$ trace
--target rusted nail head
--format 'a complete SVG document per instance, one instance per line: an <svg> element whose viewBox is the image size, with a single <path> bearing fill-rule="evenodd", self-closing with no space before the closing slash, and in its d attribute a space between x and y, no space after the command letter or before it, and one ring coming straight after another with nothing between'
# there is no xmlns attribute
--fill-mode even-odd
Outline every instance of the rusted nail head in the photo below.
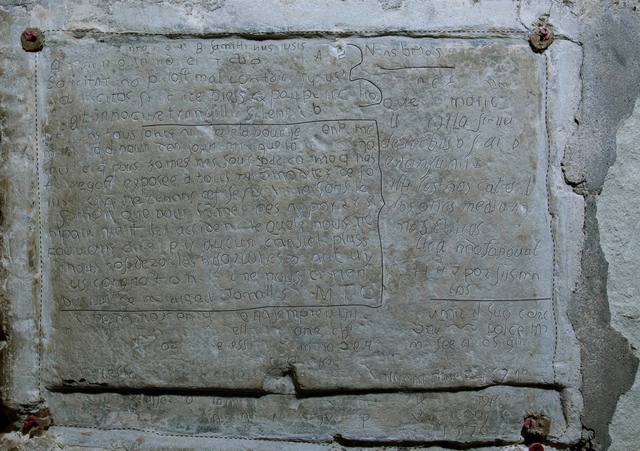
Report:
<svg viewBox="0 0 640 451"><path fill-rule="evenodd" d="M32 31L25 31L24 34L24 38L29 42L35 42L37 39L37 34Z"/></svg>
<svg viewBox="0 0 640 451"><path fill-rule="evenodd" d="M24 428L27 429L31 428L36 422L36 418L32 415L29 415L24 419L23 424Z"/></svg>
<svg viewBox="0 0 640 451"><path fill-rule="evenodd" d="M533 418L529 417L527 419L526 417L524 424L524 428L528 430L531 430L535 429L535 421Z"/></svg>
<svg viewBox="0 0 640 451"><path fill-rule="evenodd" d="M545 26L540 27L539 31L540 37L541 35L542 40L546 40L550 38L550 31L547 25L543 25Z"/></svg>

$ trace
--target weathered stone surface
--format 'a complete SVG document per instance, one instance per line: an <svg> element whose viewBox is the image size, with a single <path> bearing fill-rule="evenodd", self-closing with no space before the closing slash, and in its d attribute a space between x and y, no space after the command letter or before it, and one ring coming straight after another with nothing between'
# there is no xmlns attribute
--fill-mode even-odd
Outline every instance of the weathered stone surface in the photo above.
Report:
<svg viewBox="0 0 640 451"><path fill-rule="evenodd" d="M547 197L547 150L543 119L544 67L523 43L392 38L339 40L306 39L273 41L128 38L120 36L52 34L40 63L43 132L41 165L43 290L49 341L45 379L49 387L106 387L227 388L272 391L269 380L291 373L299 390L350 388L434 388L513 383L553 384L556 332L552 293L552 241Z"/></svg>
<svg viewBox="0 0 640 451"><path fill-rule="evenodd" d="M615 99L604 103L594 80L617 71L596 62L597 38L581 48L577 17L598 20L589 2L349 1L269 1L267 6L244 0L152 2L22 2L18 7L0 7L0 27L13 41L0 43L3 71L0 147L8 186L3 204L6 327L4 402L19 419L47 407L54 425L40 437L6 434L1 446L23 449L160 449L366 449L358 446L406 447L435 444L464 449L529 449L521 428L529 416L551 418L545 449L577 447L582 424L596 431L595 445L607 444L607 424L622 388L606 388L592 356L631 367L626 340L610 329L605 288L607 271L599 246L593 198L613 157L612 131L630 107ZM541 20L552 25L556 39L543 55L533 54L526 39ZM36 55L22 52L20 34L31 27L44 30L47 45ZM634 442L624 418L634 395L622 402L614 423L620 449ZM603 59L631 72L629 42ZM609 91L635 97L631 79ZM623 306L613 319L634 333ZM585 100L579 126L574 119L581 94ZM625 386L632 376L617 373L616 385ZM604 128L592 136L601 115ZM615 209L603 219L616 223Z"/></svg>
<svg viewBox="0 0 640 451"><path fill-rule="evenodd" d="M111 429L158 430L166 434L184 434L196 436L294 439L313 442L330 442L335 435L347 440L367 442L456 442L474 444L509 443L518 441L524 420L531 411L557 419L551 425L549 439L559 438L565 428L559 394L554 390L524 389L509 387L491 387L477 392L398 394L343 395L298 398L290 395L267 395L262 397L186 396L157 396L102 394L54 394L50 399L52 408L61 413L56 421L62 426Z"/></svg>
<svg viewBox="0 0 640 451"><path fill-rule="evenodd" d="M637 301L638 295L638 287L635 275L638 267L638 246L636 233L639 207L636 190L639 175L633 166L637 160L639 153L637 142L639 120L638 105L619 131L617 137L618 146L616 162L608 173L598 205L598 218L601 240L608 263L610 276L607 289L611 305L612 325L630 341L638 357L637 349L640 345L640 335L637 328L639 313ZM618 411L612 422L612 435L617 438L610 449L620 450L632 447L637 443L637 429L633 420L627 415L640 407L640 390L637 374L633 388L621 398Z"/></svg>

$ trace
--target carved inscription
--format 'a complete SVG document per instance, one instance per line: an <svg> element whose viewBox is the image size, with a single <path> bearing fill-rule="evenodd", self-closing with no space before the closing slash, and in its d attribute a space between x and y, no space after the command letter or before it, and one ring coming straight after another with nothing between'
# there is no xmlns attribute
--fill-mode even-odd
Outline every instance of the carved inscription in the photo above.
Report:
<svg viewBox="0 0 640 451"><path fill-rule="evenodd" d="M59 207L48 254L60 257L59 278L77 286L74 296L62 296L56 300L63 310L95 309L97 305L141 307L150 306L166 310L196 309L210 311L242 310L270 306L378 305L381 301L381 246L377 220L381 207L381 177L376 123L372 121L343 120L273 124L147 125L126 132L134 138L138 135L148 157L123 156L111 147L95 148L97 164L68 169L76 184L68 188L81 190L92 183L93 172L103 173L106 181L99 194L88 188L80 209ZM81 256L98 254L110 259L84 272ZM97 301L85 295L102 288L103 298ZM107 132L112 140L122 132ZM151 295L161 287L161 295Z"/></svg>
<svg viewBox="0 0 640 451"><path fill-rule="evenodd" d="M93 428L145 428L149 424L164 426L164 430L170 433L203 436L239 436L257 438L280 436L311 440L331 440L337 433L346 438L361 439L365 437L382 441L392 439L473 443L495 441L519 441L522 420L530 411L543 411L554 418L551 434L561 434L566 427L559 394L551 390L507 387L492 387L474 392L399 394L325 396L296 399L292 396L270 395L256 398L215 396L211 397L167 395L162 396L103 394L53 394L52 404L61 414L57 420L63 425ZM80 412L76 411L78 405L87 406Z"/></svg>
<svg viewBox="0 0 640 451"><path fill-rule="evenodd" d="M342 40L318 39L268 41L141 38L127 41L110 35L72 41L61 33L42 53L39 91L44 107L40 167L43 297L49 337L47 382L54 386L144 386L152 382L171 387L239 388L273 390L282 374L295 373L298 389L486 386L503 383L552 383L557 330L552 291L553 250L546 183L548 165L544 124L543 69L525 43L392 38Z"/></svg>

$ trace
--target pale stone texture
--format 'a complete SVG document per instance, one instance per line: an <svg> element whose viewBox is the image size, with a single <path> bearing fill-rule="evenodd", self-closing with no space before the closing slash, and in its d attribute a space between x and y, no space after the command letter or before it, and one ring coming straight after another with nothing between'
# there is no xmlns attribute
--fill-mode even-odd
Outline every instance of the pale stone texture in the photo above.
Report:
<svg viewBox="0 0 640 451"><path fill-rule="evenodd" d="M397 38L259 41L240 39L147 39L110 34L50 32L47 47L38 57L42 137L40 167L43 281L45 348L42 378L46 388L69 391L100 388L239 390L284 393L348 389L476 387L498 384L566 385L571 393L571 333L558 317L566 289L552 281L553 246L548 187L554 170L549 167L546 128L548 82L548 62L518 41ZM542 412L555 420L549 439L575 441L575 426L563 423L560 393L503 389L469 395L354 397L336 395L325 403L268 397L256 405L251 399L214 398L220 411L169 397L141 401L132 396L104 399L48 394L48 403L60 425L145 429L153 426L169 433L209 433L220 436L329 440L332 435L362 441L518 441L520 424L529 412ZM158 410L154 418L139 411L140 423L126 413L150 402ZM104 411L91 412L91 407L109 407L111 420L85 421L104 417ZM438 418L429 412L447 406L451 417ZM430 409L405 410L413 401ZM558 246L570 236L556 231Z"/></svg>
<svg viewBox="0 0 640 451"><path fill-rule="evenodd" d="M57 374L44 374L47 386L83 388L95 386L262 389L267 378L292 371L299 389L479 386L495 383L554 383L557 345L556 308L551 301L553 251L546 184L548 167L543 115L545 75L542 62L522 43L420 39L316 40L251 41L231 40L129 41L118 36L57 37L52 33L41 59L44 143L41 171L44 275L45 325L51 328L51 347L45 355ZM108 364L101 368L86 368L91 355ZM77 341L90 345L71 351ZM103 338L119 345L103 347Z"/></svg>
<svg viewBox="0 0 640 451"><path fill-rule="evenodd" d="M617 160L608 172L598 204L598 216L601 240L609 266L608 291L612 317L612 325L628 339L636 354L640 356L640 304L638 299L640 295L637 274L640 263L640 244L638 240L638 227L640 223L640 201L637 190L640 183L640 174L637 169L640 153L639 139L640 135L640 109L637 102L633 113L624 123L617 135ZM612 445L610 450L624 450L631 449L638 444L638 425L631 412L640 411L640 378L636 375L635 383L631 390L621 397L611 425Z"/></svg>

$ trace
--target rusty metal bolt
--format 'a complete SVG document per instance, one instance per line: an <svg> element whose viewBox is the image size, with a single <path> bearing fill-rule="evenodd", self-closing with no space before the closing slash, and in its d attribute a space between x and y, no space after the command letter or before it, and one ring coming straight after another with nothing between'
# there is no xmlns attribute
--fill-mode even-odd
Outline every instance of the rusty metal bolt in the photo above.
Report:
<svg viewBox="0 0 640 451"><path fill-rule="evenodd" d="M545 23L536 28L530 35L529 39L530 45L533 51L537 53L542 53L553 43L554 39L554 35L553 30L551 26Z"/></svg>
<svg viewBox="0 0 640 451"><path fill-rule="evenodd" d="M32 436L36 435L40 435L51 426L52 422L49 410L48 408L43 408L34 413L28 415L23 421L23 431L28 433Z"/></svg>
<svg viewBox="0 0 640 451"><path fill-rule="evenodd" d="M550 39L552 35L552 34L548 26L548 25L545 24L539 28L538 32L540 36L542 41L545 41Z"/></svg>
<svg viewBox="0 0 640 451"><path fill-rule="evenodd" d="M522 430L522 434L525 438L529 439L534 438L542 438L546 437L549 433L551 422L550 418L544 415L541 414L537 415L531 415L525 418Z"/></svg>
<svg viewBox="0 0 640 451"><path fill-rule="evenodd" d="M44 34L39 29L31 28L24 31L21 36L21 43L24 50L28 52L36 52L41 50L44 46Z"/></svg>
<svg viewBox="0 0 640 451"><path fill-rule="evenodd" d="M529 451L544 451L545 447L541 444L537 443L535 444L534 444L529 447Z"/></svg>
<svg viewBox="0 0 640 451"><path fill-rule="evenodd" d="M24 34L26 41L30 42L34 42L37 40L37 36L35 32L31 31L25 31Z"/></svg>

